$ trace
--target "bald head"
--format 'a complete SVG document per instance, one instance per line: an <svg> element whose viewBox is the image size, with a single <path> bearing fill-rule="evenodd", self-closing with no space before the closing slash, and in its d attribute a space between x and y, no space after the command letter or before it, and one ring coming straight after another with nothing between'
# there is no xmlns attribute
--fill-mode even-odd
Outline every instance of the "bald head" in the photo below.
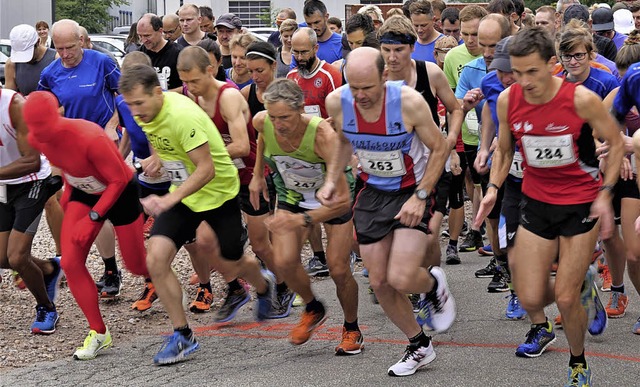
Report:
<svg viewBox="0 0 640 387"><path fill-rule="evenodd" d="M382 77L385 65L384 60L379 50L377 50L371 47L359 47L349 53L349 55L346 61L345 73L347 80L357 73L370 74L377 73L380 77Z"/></svg>
<svg viewBox="0 0 640 387"><path fill-rule="evenodd" d="M182 35L182 31L180 26L179 19L178 15L174 14L175 13L171 13L166 15L162 18L163 28L164 37L171 41L175 41Z"/></svg>
<svg viewBox="0 0 640 387"><path fill-rule="evenodd" d="M164 16L163 16L162 20L164 25L166 26L168 22L171 25L177 25L179 22L179 17L175 13L171 13Z"/></svg>
<svg viewBox="0 0 640 387"><path fill-rule="evenodd" d="M296 40L300 44L309 44L313 46L317 45L317 35L313 29L307 27L303 27L298 29L292 36L292 45Z"/></svg>
<svg viewBox="0 0 640 387"><path fill-rule="evenodd" d="M54 23L51 29L52 35L66 36L71 35L74 37L79 39L81 35L80 28L79 24L75 21L70 19L63 19Z"/></svg>
<svg viewBox="0 0 640 387"><path fill-rule="evenodd" d="M81 34L78 23L69 19L63 19L53 24L52 29L52 38L54 45L64 67L71 68L76 66L81 62L83 55L83 51L82 51L84 39Z"/></svg>

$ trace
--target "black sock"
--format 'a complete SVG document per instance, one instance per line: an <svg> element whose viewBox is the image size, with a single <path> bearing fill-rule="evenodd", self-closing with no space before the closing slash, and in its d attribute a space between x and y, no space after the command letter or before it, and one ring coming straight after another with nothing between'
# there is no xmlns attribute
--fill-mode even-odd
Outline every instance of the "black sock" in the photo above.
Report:
<svg viewBox="0 0 640 387"><path fill-rule="evenodd" d="M229 292L233 292L242 289L242 286L237 279L235 279L227 283Z"/></svg>
<svg viewBox="0 0 640 387"><path fill-rule="evenodd" d="M547 320L545 316L545 321L544 323L536 324L532 324L532 327L537 327L545 329L547 329L549 328L549 324L548 319Z"/></svg>
<svg viewBox="0 0 640 387"><path fill-rule="evenodd" d="M326 264L326 259L324 251L318 251L313 253L315 257L317 257L322 264Z"/></svg>
<svg viewBox="0 0 640 387"><path fill-rule="evenodd" d="M625 291L624 284L623 284L619 286L611 286L611 292L618 292L624 294Z"/></svg>
<svg viewBox="0 0 640 387"><path fill-rule="evenodd" d="M458 244L458 240L454 240L450 239L448 244L451 246L456 247L457 247Z"/></svg>
<svg viewBox="0 0 640 387"><path fill-rule="evenodd" d="M152 279L149 277L145 277L145 283L152 283Z"/></svg>
<svg viewBox="0 0 640 387"><path fill-rule="evenodd" d="M186 326L175 328L174 331L179 333L188 339L191 339L192 337L192 331L187 324Z"/></svg>
<svg viewBox="0 0 640 387"><path fill-rule="evenodd" d="M200 283L199 286L201 288L207 289L211 294L212 292L212 290L210 282L205 283L207 284Z"/></svg>
<svg viewBox="0 0 640 387"><path fill-rule="evenodd" d="M428 347L430 343L431 339L430 337L426 336L423 330L421 329L420 333L415 336L411 338L409 338L410 345L414 347Z"/></svg>
<svg viewBox="0 0 640 387"><path fill-rule="evenodd" d="M117 273L118 269L116 260L115 255L114 257L106 258L102 258L105 265L105 272L110 271L113 273Z"/></svg>
<svg viewBox="0 0 640 387"><path fill-rule="evenodd" d="M277 294L278 293L282 293L286 291L287 291L288 288L285 282L284 281L276 285Z"/></svg>
<svg viewBox="0 0 640 387"><path fill-rule="evenodd" d="M570 367L579 364L581 364L586 366L586 360L584 354L584 350L580 355L576 356L570 353L570 360L569 365Z"/></svg>
<svg viewBox="0 0 640 387"><path fill-rule="evenodd" d="M505 255L497 255L496 253L495 258L497 263L504 268L507 268L508 266L508 257L505 253ZM495 255L495 251L494 249L494 253Z"/></svg>
<svg viewBox="0 0 640 387"><path fill-rule="evenodd" d="M350 323L345 320L343 325L346 330L349 331L360 331L358 324L358 320L356 319L355 321Z"/></svg>
<svg viewBox="0 0 640 387"><path fill-rule="evenodd" d="M313 300L307 304L306 305L305 310L308 312L324 313L325 311L324 305L319 301L315 298L313 298Z"/></svg>

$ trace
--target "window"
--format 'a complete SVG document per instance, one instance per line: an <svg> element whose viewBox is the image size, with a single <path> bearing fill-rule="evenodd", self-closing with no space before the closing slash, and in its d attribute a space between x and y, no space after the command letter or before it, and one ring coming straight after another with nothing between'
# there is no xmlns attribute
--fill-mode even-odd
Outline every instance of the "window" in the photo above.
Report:
<svg viewBox="0 0 640 387"><path fill-rule="evenodd" d="M401 1L395 0L361 0L360 3L360 4L367 5L374 4L372 5L387 4L397 4L401 3Z"/></svg>
<svg viewBox="0 0 640 387"><path fill-rule="evenodd" d="M229 12L235 14L240 18L244 27L271 27L271 1L229 1Z"/></svg>

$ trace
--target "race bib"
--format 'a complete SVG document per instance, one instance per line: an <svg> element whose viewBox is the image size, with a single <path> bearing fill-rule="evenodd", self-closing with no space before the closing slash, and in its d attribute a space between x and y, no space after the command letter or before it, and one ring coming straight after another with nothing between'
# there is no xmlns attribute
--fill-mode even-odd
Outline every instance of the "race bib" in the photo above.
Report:
<svg viewBox="0 0 640 387"><path fill-rule="evenodd" d="M102 193L106 189L106 185L101 182L92 176L84 177L79 178L65 173L65 177L68 183L75 188L89 194L97 194Z"/></svg>
<svg viewBox="0 0 640 387"><path fill-rule="evenodd" d="M236 158L232 160L237 169L242 169L246 168L246 166L242 159L240 158Z"/></svg>
<svg viewBox="0 0 640 387"><path fill-rule="evenodd" d="M474 136L478 136L479 132L479 121L475 109L473 109L468 112L467 112L465 120L468 129L468 133Z"/></svg>
<svg viewBox="0 0 640 387"><path fill-rule="evenodd" d="M324 175L321 163L312 163L294 158L289 156L274 156L273 159L287 189L301 193L306 197L305 193L309 194L311 199L315 195L315 191L321 187L324 181Z"/></svg>
<svg viewBox="0 0 640 387"><path fill-rule="evenodd" d="M406 174L406 168L404 162L404 158L401 150L389 151L379 152L381 151L374 151L358 150L357 155L362 166L362 170L368 174L381 177L398 177Z"/></svg>
<svg viewBox="0 0 640 387"><path fill-rule="evenodd" d="M576 159L573 147L573 139L571 134L557 136L536 136L524 135L521 140L525 152L528 165L537 168L543 168L560 167L574 163Z"/></svg>
<svg viewBox="0 0 640 387"><path fill-rule="evenodd" d="M321 117L321 113L319 105L310 105L308 106L304 106L304 110L305 114L311 115L314 116Z"/></svg>
<svg viewBox="0 0 640 387"><path fill-rule="evenodd" d="M165 168L164 167L159 171L161 172L160 176L156 177L152 177L143 172L143 173L138 174L138 180L145 183L150 184L156 184L165 183L171 181L171 179Z"/></svg>
<svg viewBox="0 0 640 387"><path fill-rule="evenodd" d="M320 175L311 177L302 176L294 173L289 172L285 172L282 174L285 185L287 188L298 192L307 191L314 191L320 188L324 181L324 176Z"/></svg>
<svg viewBox="0 0 640 387"><path fill-rule="evenodd" d="M189 176L189 174L184 163L181 161L162 161L163 165L166 170L170 180L174 185L181 185Z"/></svg>
<svg viewBox="0 0 640 387"><path fill-rule="evenodd" d="M522 154L518 151L515 151L514 156L513 154L513 159L509 172L509 174L517 178L522 179L523 175L523 165L522 167L523 158Z"/></svg>
<svg viewBox="0 0 640 387"><path fill-rule="evenodd" d="M0 203L6 204L8 200L7 195L7 189L6 185L0 185Z"/></svg>

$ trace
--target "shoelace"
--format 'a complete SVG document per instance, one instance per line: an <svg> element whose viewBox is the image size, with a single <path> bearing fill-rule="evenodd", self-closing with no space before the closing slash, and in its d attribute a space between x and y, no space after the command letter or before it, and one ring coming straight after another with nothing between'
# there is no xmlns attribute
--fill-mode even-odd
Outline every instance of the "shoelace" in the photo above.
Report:
<svg viewBox="0 0 640 387"><path fill-rule="evenodd" d="M118 286L119 284L118 276L117 273L112 273L105 276L105 287L112 286Z"/></svg>
<svg viewBox="0 0 640 387"><path fill-rule="evenodd" d="M572 368L571 376L570 376L572 384L572 385L579 386L579 381L580 383L579 376L582 375L586 375L585 369L584 369L582 364L578 364L573 367Z"/></svg>
<svg viewBox="0 0 640 387"><path fill-rule="evenodd" d="M36 317L36 321L39 322L44 322L46 319L47 315L47 311L45 307L39 307L41 306L37 307Z"/></svg>
<svg viewBox="0 0 640 387"><path fill-rule="evenodd" d="M619 292L612 292L611 308L616 309L620 308L619 307Z"/></svg>
<svg viewBox="0 0 640 387"><path fill-rule="evenodd" d="M525 343L530 344L533 342L540 332L540 331L544 329L545 328L537 326L533 328L527 333Z"/></svg>
<svg viewBox="0 0 640 387"><path fill-rule="evenodd" d="M206 294L206 289L202 288L201 287L196 298L196 301L200 302L204 301Z"/></svg>
<svg viewBox="0 0 640 387"><path fill-rule="evenodd" d="M405 362L410 359L419 362L423 357L422 355L418 353L418 348L420 347L413 347L409 344L406 348L402 361Z"/></svg>

